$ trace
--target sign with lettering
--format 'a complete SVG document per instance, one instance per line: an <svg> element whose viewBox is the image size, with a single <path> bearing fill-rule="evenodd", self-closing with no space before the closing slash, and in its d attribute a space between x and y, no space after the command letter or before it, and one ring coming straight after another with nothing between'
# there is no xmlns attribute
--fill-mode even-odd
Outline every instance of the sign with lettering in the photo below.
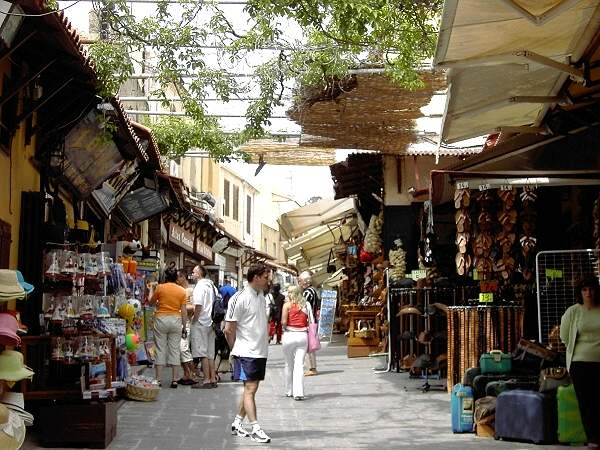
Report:
<svg viewBox="0 0 600 450"><path fill-rule="evenodd" d="M417 281L426 277L427 275L427 273L425 269L420 269L418 270L412 270L411 273L410 278L411 278L415 281Z"/></svg>
<svg viewBox="0 0 600 450"><path fill-rule="evenodd" d="M468 189L469 187L469 182L467 181L463 181L461 182L457 182L456 184L456 188L459 189Z"/></svg>
<svg viewBox="0 0 600 450"><path fill-rule="evenodd" d="M183 248L191 252L194 252L194 236L189 232L185 230L175 223L171 223L169 229L169 240L174 243Z"/></svg>
<svg viewBox="0 0 600 450"><path fill-rule="evenodd" d="M209 246L205 243L197 239L196 242L196 253L211 261L213 260L213 253L211 247Z"/></svg>
<svg viewBox="0 0 600 450"><path fill-rule="evenodd" d="M332 338L333 327L335 319L335 315L337 302L337 291L333 290L321 290L321 306L318 325L318 335L320 341L329 343Z"/></svg>
<svg viewBox="0 0 600 450"><path fill-rule="evenodd" d="M546 277L552 279L562 279L563 277L563 271L559 269L546 269L545 272Z"/></svg>
<svg viewBox="0 0 600 450"><path fill-rule="evenodd" d="M497 292L498 290L498 282L494 280L489 280L491 281L480 281L480 292L486 293L490 293Z"/></svg>

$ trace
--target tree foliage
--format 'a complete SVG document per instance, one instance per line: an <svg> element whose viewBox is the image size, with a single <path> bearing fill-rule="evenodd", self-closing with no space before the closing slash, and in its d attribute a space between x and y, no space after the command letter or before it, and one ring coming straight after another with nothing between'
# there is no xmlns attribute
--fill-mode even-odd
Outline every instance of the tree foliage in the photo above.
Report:
<svg viewBox="0 0 600 450"><path fill-rule="evenodd" d="M241 26L238 19L227 14L223 5L210 1L180 0L175 4L165 0L157 0L156 11L153 16L135 17L125 0L104 0L93 5L103 25L108 28L105 38L90 47L103 81L103 95L115 94L119 84L130 76L136 61L147 72L155 73L156 82L150 95L160 98L165 106L170 106L169 98L174 93L181 98L187 118L163 118L149 124L172 156L182 155L189 147L203 148L218 160L231 155L238 144L252 138L263 137L275 109L282 105L284 94L293 82L302 85L326 85L332 79L344 79L351 69L368 66L384 67L391 78L403 87L414 88L421 85L416 69L423 60L432 56L435 46L437 16L443 0L248 0L244 10L249 20ZM225 101L237 98L254 98L247 109L245 128L235 135L225 134L214 117L207 117L205 98L216 97ZM252 73L251 77L234 76L238 72ZM290 28L301 30L301 34L289 33Z"/></svg>

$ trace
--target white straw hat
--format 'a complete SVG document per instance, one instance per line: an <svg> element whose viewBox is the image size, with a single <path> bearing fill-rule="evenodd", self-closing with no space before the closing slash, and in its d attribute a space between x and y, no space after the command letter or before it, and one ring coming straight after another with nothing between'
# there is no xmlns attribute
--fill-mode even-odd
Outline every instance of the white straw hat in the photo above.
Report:
<svg viewBox="0 0 600 450"><path fill-rule="evenodd" d="M18 280L16 270L0 269L0 298L5 299L13 299L22 298L25 296L25 292Z"/></svg>

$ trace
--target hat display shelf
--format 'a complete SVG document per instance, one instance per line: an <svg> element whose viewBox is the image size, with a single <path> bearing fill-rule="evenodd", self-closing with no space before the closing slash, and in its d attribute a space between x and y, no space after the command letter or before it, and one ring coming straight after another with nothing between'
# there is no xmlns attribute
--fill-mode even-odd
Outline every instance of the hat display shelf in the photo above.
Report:
<svg viewBox="0 0 600 450"><path fill-rule="evenodd" d="M0 448L20 448L25 438L27 426L33 425L33 416L25 410L22 400L22 394L10 392L14 385L22 380L32 379L34 372L24 364L24 355L16 349L20 347L22 342L19 334L19 323L16 316L2 311L0 315Z"/></svg>
<svg viewBox="0 0 600 450"><path fill-rule="evenodd" d="M421 388L425 392L435 387L428 382L431 377L445 378L448 342L447 337L447 313L449 305L462 304L470 294L466 291L472 287L429 287L415 286L414 282L412 287L390 287L390 303L392 322L390 330L391 358L391 367L395 368L397 372L408 371L413 378L421 378L426 380ZM434 386L439 389L443 386Z"/></svg>

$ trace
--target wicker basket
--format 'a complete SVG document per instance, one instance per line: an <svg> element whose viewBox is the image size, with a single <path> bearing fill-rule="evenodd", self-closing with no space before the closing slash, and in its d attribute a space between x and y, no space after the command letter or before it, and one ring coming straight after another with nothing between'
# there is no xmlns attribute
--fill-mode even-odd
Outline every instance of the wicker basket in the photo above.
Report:
<svg viewBox="0 0 600 450"><path fill-rule="evenodd" d="M160 391L160 387L152 388L146 388L130 384L126 384L126 394L127 398L134 400L148 402L155 401Z"/></svg>
<svg viewBox="0 0 600 450"><path fill-rule="evenodd" d="M372 339L376 337L376 333L375 330L371 329L367 329L367 330L354 331L354 336L358 338L367 339Z"/></svg>

